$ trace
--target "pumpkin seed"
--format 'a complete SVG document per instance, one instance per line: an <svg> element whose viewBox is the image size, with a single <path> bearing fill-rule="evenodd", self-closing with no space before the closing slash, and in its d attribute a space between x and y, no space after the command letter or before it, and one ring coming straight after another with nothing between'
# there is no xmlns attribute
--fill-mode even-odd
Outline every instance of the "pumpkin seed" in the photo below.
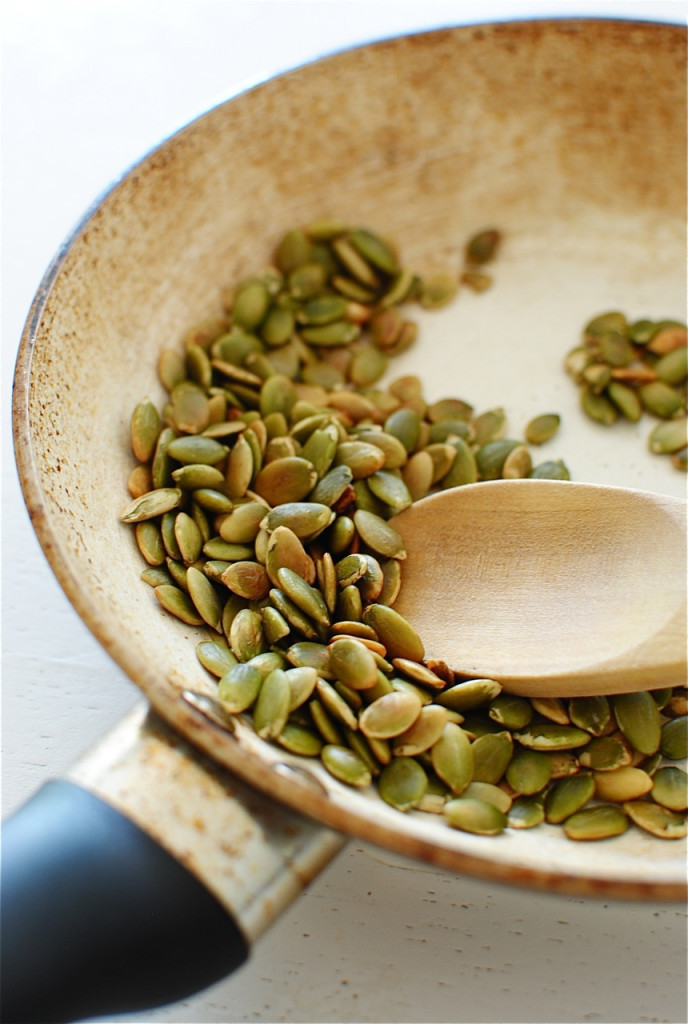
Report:
<svg viewBox="0 0 688 1024"><path fill-rule="evenodd" d="M421 700L415 693L397 690L379 697L365 708L358 721L358 726L367 738L380 739L390 739L405 733L419 717L422 706Z"/></svg>
<svg viewBox="0 0 688 1024"><path fill-rule="evenodd" d="M263 678L261 674L255 667L248 663L238 663L230 668L220 679L218 686L218 698L226 709L232 714L238 714L248 709L254 704L263 683Z"/></svg>
<svg viewBox="0 0 688 1024"><path fill-rule="evenodd" d="M467 733L457 724L449 722L445 725L441 736L432 747L430 753L432 766L435 772L447 785L454 795L458 795L464 791L473 778L473 750Z"/></svg>
<svg viewBox="0 0 688 1024"><path fill-rule="evenodd" d="M661 839L677 839L684 838L688 833L688 823L685 816L653 802L641 800L635 800L624 804L623 809L628 816L637 826L654 836Z"/></svg>
<svg viewBox="0 0 688 1024"><path fill-rule="evenodd" d="M544 821L544 799L536 794L531 796L520 796L513 800L507 814L507 825L511 828L530 828L535 827Z"/></svg>
<svg viewBox="0 0 688 1024"><path fill-rule="evenodd" d="M120 515L120 522L137 524L144 520L152 519L167 512L178 508L182 500L182 492L180 488L164 487L143 494L128 504Z"/></svg>
<svg viewBox="0 0 688 1024"><path fill-rule="evenodd" d="M403 757L412 757L429 750L442 735L448 719L446 710L435 704L429 704L422 708L415 722L406 730L395 738L393 744L393 751L396 756Z"/></svg>
<svg viewBox="0 0 688 1024"><path fill-rule="evenodd" d="M660 750L664 757L673 760L685 760L688 755L688 717L682 715L665 722L661 727Z"/></svg>
<svg viewBox="0 0 688 1024"><path fill-rule="evenodd" d="M486 734L475 739L472 745L474 765L473 780L481 782L495 784L501 780L511 760L513 752L513 740L508 732Z"/></svg>
<svg viewBox="0 0 688 1024"><path fill-rule="evenodd" d="M248 608L242 608L233 617L229 632L230 647L240 661L246 662L264 651L266 646L260 617L258 613Z"/></svg>
<svg viewBox="0 0 688 1024"><path fill-rule="evenodd" d="M611 702L620 731L634 749L645 755L650 755L659 749L661 737L661 724L659 710L650 693L646 692L617 695Z"/></svg>
<svg viewBox="0 0 688 1024"><path fill-rule="evenodd" d="M613 771L595 773L593 777L595 782L595 795L599 800L623 803L629 800L634 800L646 794L653 789L653 780L646 772L628 764Z"/></svg>
<svg viewBox="0 0 688 1024"><path fill-rule="evenodd" d="M604 696L592 696L588 697L572 698L569 702L568 711L571 722L576 726L588 732L594 736L600 736L605 732L611 719L611 709L608 698Z"/></svg>
<svg viewBox="0 0 688 1024"><path fill-rule="evenodd" d="M597 771L612 771L631 764L632 758L632 752L630 747L621 732L594 738L578 756L579 761L582 766Z"/></svg>
<svg viewBox="0 0 688 1024"><path fill-rule="evenodd" d="M438 703L455 711L464 712L480 706L484 703L494 700L501 692L501 684L493 680L487 679L475 679L459 683L445 690L436 697Z"/></svg>
<svg viewBox="0 0 688 1024"><path fill-rule="evenodd" d="M372 783L372 773L362 758L349 748L333 743L328 743L322 748L321 755L322 763L330 774L341 782L356 788L364 788Z"/></svg>
<svg viewBox="0 0 688 1024"><path fill-rule="evenodd" d="M473 780L466 788L461 795L462 799L477 799L493 805L505 815L507 815L512 803L512 798L505 790L496 785L486 782Z"/></svg>
<svg viewBox="0 0 688 1024"><path fill-rule="evenodd" d="M516 752L506 768L505 777L508 784L517 794L528 796L541 792L548 784L552 775L552 763L547 754L533 750L524 749Z"/></svg>
<svg viewBox="0 0 688 1024"><path fill-rule="evenodd" d="M221 633L222 604L211 582L204 573L191 564L187 570L187 583L189 595L196 609L204 621L213 629Z"/></svg>
<svg viewBox="0 0 688 1024"><path fill-rule="evenodd" d="M615 805L600 805L581 810L574 814L563 823L564 832L571 839L582 841L594 841L613 837L622 834L630 826L625 812Z"/></svg>
<svg viewBox="0 0 688 1024"><path fill-rule="evenodd" d="M163 608L177 618L189 625L199 626L204 624L204 620L198 613L190 598L183 590L176 586L163 583L155 588L156 597Z"/></svg>
<svg viewBox="0 0 688 1024"><path fill-rule="evenodd" d="M411 757L403 756L394 756L382 770L378 782L378 792L383 800L400 811L408 811L418 806L426 791L428 783L426 774L420 764Z"/></svg>
<svg viewBox="0 0 688 1024"><path fill-rule="evenodd" d="M214 640L200 641L196 648L197 657L204 668L219 679L223 677L234 665L238 664L237 659L224 643Z"/></svg>
<svg viewBox="0 0 688 1024"><path fill-rule="evenodd" d="M277 739L285 728L289 713L291 697L291 690L285 671L279 667L272 670L262 682L253 711L253 723L258 736L264 739Z"/></svg>
<svg viewBox="0 0 688 1024"><path fill-rule="evenodd" d="M658 769L652 779L651 795L654 801L673 811L685 811L688 807L688 774L678 766L668 765Z"/></svg>
<svg viewBox="0 0 688 1024"><path fill-rule="evenodd" d="M568 726L551 723L533 724L532 726L515 732L515 739L523 746L533 750L550 751L572 750L584 746L590 742L589 734L573 726Z"/></svg>
<svg viewBox="0 0 688 1024"><path fill-rule="evenodd" d="M555 413L545 413L533 418L527 423L524 434L526 440L529 444L540 445L552 439L557 432L561 422L561 417Z"/></svg>
<svg viewBox="0 0 688 1024"><path fill-rule="evenodd" d="M392 608L381 604L370 604L362 613L362 621L372 627L391 658L404 658L414 661L422 661L424 656L424 647L420 638L411 624Z"/></svg>
<svg viewBox="0 0 688 1024"><path fill-rule="evenodd" d="M335 514L328 506L312 502L286 502L266 511L262 521L263 528L272 532L280 526L287 526L301 541L309 541L313 539L329 526L335 518Z"/></svg>
<svg viewBox="0 0 688 1024"><path fill-rule="evenodd" d="M506 815L493 804L480 799L460 797L444 804L443 812L448 822L453 827L471 833L481 835L496 835L503 831L507 824Z"/></svg>

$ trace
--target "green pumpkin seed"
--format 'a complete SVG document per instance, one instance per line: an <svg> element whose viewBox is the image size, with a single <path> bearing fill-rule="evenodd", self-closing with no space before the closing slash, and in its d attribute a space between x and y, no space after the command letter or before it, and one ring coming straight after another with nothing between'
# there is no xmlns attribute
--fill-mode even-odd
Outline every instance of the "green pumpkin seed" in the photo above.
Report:
<svg viewBox="0 0 688 1024"><path fill-rule="evenodd" d="M544 821L544 799L536 794L531 796L520 796L514 799L507 813L507 827L519 829L536 827Z"/></svg>
<svg viewBox="0 0 688 1024"><path fill-rule="evenodd" d="M335 685L333 685L319 677L316 682L316 694L329 714L346 727L354 731L360 727L356 714L347 701L338 691Z"/></svg>
<svg viewBox="0 0 688 1024"><path fill-rule="evenodd" d="M150 399L146 399L136 405L132 414L130 425L130 437L132 452L139 462L146 463L151 459L154 453L162 427L162 420L155 404Z"/></svg>
<svg viewBox="0 0 688 1024"><path fill-rule="evenodd" d="M668 420L685 410L685 401L675 388L661 380L655 380L642 385L638 388L638 395L644 408L657 417Z"/></svg>
<svg viewBox="0 0 688 1024"><path fill-rule="evenodd" d="M167 512L178 508L182 500L182 492L180 488L164 487L145 493L128 504L120 515L120 522L135 524L145 520L152 519Z"/></svg>
<svg viewBox="0 0 688 1024"><path fill-rule="evenodd" d="M477 450L475 457L478 475L482 481L501 479L504 464L507 457L511 452L520 447L520 442L512 439L498 439L500 440L489 441Z"/></svg>
<svg viewBox="0 0 688 1024"><path fill-rule="evenodd" d="M317 472L311 462L298 456L289 456L273 460L262 468L254 482L254 490L272 506L291 502L298 502L305 498L313 488L317 480Z"/></svg>
<svg viewBox="0 0 688 1024"><path fill-rule="evenodd" d="M191 564L187 570L187 583L189 595L196 609L204 621L213 629L221 633L222 604L211 582L204 573Z"/></svg>
<svg viewBox="0 0 688 1024"><path fill-rule="evenodd" d="M529 724L533 716L533 708L529 701L522 697L507 693L501 693L491 700L488 713L490 718L507 729L514 730L522 729Z"/></svg>
<svg viewBox="0 0 688 1024"><path fill-rule="evenodd" d="M140 575L141 580L151 587L156 587L165 584L173 584L173 579L167 570L160 567L152 566L142 571Z"/></svg>
<svg viewBox="0 0 688 1024"><path fill-rule="evenodd" d="M448 721L441 736L432 747L430 752L432 767L439 778L443 780L454 794L458 795L464 791L473 778L473 750L467 733L457 724Z"/></svg>
<svg viewBox="0 0 688 1024"><path fill-rule="evenodd" d="M616 422L618 415L617 407L603 394L597 393L590 387L583 387L580 392L580 404L583 411L589 418L596 422L609 426Z"/></svg>
<svg viewBox="0 0 688 1024"><path fill-rule="evenodd" d="M526 440L529 444L540 445L552 439L559 429L561 422L561 417L555 413L546 413L535 417L527 423L524 434Z"/></svg>
<svg viewBox="0 0 688 1024"><path fill-rule="evenodd" d="M588 733L573 726L566 726L553 723L544 723L532 725L515 733L515 739L523 746L533 750L550 751L572 750L584 746L590 742L590 737Z"/></svg>
<svg viewBox="0 0 688 1024"><path fill-rule="evenodd" d="M281 733L276 737L276 741L282 748L295 755L305 757L317 757L322 753L323 741L319 735L311 729L298 724L287 721Z"/></svg>
<svg viewBox="0 0 688 1024"><path fill-rule="evenodd" d="M466 440L461 437L456 437L450 442L457 451L451 468L441 481L442 488L446 489L467 484L474 483L478 480L479 471L476 457Z"/></svg>
<svg viewBox="0 0 688 1024"><path fill-rule="evenodd" d="M558 824L566 821L577 812L581 810L595 794L595 778L591 775L581 774L558 780L546 794L544 806L546 819L549 823Z"/></svg>
<svg viewBox="0 0 688 1024"><path fill-rule="evenodd" d="M632 754L629 744L620 733L594 738L578 756L581 766L597 771L612 771L630 764L632 760Z"/></svg>
<svg viewBox="0 0 688 1024"><path fill-rule="evenodd" d="M529 478L536 479L569 480L570 476L569 470L561 460L548 460L534 467L529 474Z"/></svg>
<svg viewBox="0 0 688 1024"><path fill-rule="evenodd" d="M608 698L604 696L593 696L589 697L572 698L569 702L568 711L571 723L595 736L600 736L606 731L611 719L611 709Z"/></svg>
<svg viewBox="0 0 688 1024"><path fill-rule="evenodd" d="M640 693L622 694L612 699L612 704L617 723L622 734L635 749L646 756L652 754L659 749L661 737L661 724L659 710L650 693L641 691Z"/></svg>
<svg viewBox="0 0 688 1024"><path fill-rule="evenodd" d="M474 765L473 780L488 783L495 784L501 780L511 760L513 752L513 741L508 731L494 734L486 734L475 739L472 745Z"/></svg>
<svg viewBox="0 0 688 1024"><path fill-rule="evenodd" d="M493 804L480 799L462 797L446 802L443 809L444 815L450 825L454 828L477 835L496 835L503 831L507 824L506 815Z"/></svg>
<svg viewBox="0 0 688 1024"><path fill-rule="evenodd" d="M292 570L308 584L312 584L315 580L316 572L313 560L306 551L301 541L292 530L285 526L278 526L268 537L265 567L268 575L274 586L279 586L278 572L280 568L286 568Z"/></svg>
<svg viewBox="0 0 688 1024"><path fill-rule="evenodd" d="M688 807L688 774L682 769L677 766L672 765L658 768L651 781L651 794L654 801L675 812L685 811Z"/></svg>
<svg viewBox="0 0 688 1024"><path fill-rule="evenodd" d="M187 464L172 471L171 475L174 483L184 491L194 491L198 489L218 489L223 487L225 480L223 473L215 467L203 464Z"/></svg>
<svg viewBox="0 0 688 1024"><path fill-rule="evenodd" d="M475 679L459 683L443 691L437 698L437 702L443 706L461 712L471 710L487 702L493 701L501 692L501 684L491 679Z"/></svg>
<svg viewBox="0 0 688 1024"><path fill-rule="evenodd" d="M410 728L419 717L422 706L420 698L413 692L395 690L376 699L364 709L358 721L358 726L367 738L380 739L391 739L404 733Z"/></svg>
<svg viewBox="0 0 688 1024"><path fill-rule="evenodd" d="M500 408L490 409L474 418L471 423L472 440L476 447L482 447L489 443L502 439L506 428L507 419L504 409Z"/></svg>
<svg viewBox="0 0 688 1024"><path fill-rule="evenodd" d="M342 638L334 641L329 647L329 667L334 676L346 685L356 690L366 690L374 686L377 680L377 665L371 652L361 641L355 638Z"/></svg>
<svg viewBox="0 0 688 1024"><path fill-rule="evenodd" d="M661 727L660 750L664 757L671 760L685 760L688 755L688 717L682 715L665 722Z"/></svg>
<svg viewBox="0 0 688 1024"><path fill-rule="evenodd" d="M171 416L175 429L181 433L190 434L201 433L208 425L210 421L210 414L209 401L203 389L197 385L185 380L176 385L170 394Z"/></svg>
<svg viewBox="0 0 688 1024"><path fill-rule="evenodd" d="M277 668L271 671L263 681L253 709L253 721L256 732L262 739L277 739L285 727L288 719L291 694L289 683L284 670Z"/></svg>
<svg viewBox="0 0 688 1024"><path fill-rule="evenodd" d="M231 563L222 575L222 583L235 594L248 600L257 601L267 596L270 589L270 581L264 567L257 562L245 560Z"/></svg>
<svg viewBox="0 0 688 1024"><path fill-rule="evenodd" d="M595 773L593 777L595 782L595 796L602 801L622 803L629 800L634 800L650 792L653 786L653 780L646 772L638 768L628 765L612 771Z"/></svg>
<svg viewBox="0 0 688 1024"><path fill-rule="evenodd" d="M289 599L305 614L316 623L328 625L330 621L329 612L324 599L319 590L309 585L295 572L291 569L285 567L277 570L278 583Z"/></svg>
<svg viewBox="0 0 688 1024"><path fill-rule="evenodd" d="M426 275L421 279L419 300L422 307L430 310L441 309L453 301L458 291L459 283L456 275L448 272L436 272Z"/></svg>
<svg viewBox="0 0 688 1024"><path fill-rule="evenodd" d="M473 780L466 788L461 795L461 799L476 799L492 805L498 809L502 814L507 815L510 809L512 802L511 796L503 789L496 785L486 782Z"/></svg>
<svg viewBox="0 0 688 1024"><path fill-rule="evenodd" d="M502 466L502 479L523 479L529 477L533 468L531 455L528 449L523 445L519 445L513 449L507 456Z"/></svg>
<svg viewBox="0 0 688 1024"><path fill-rule="evenodd" d="M606 393L613 403L619 410L624 417L631 422L638 422L643 414L643 407L638 395L634 389L616 380L611 380L607 388Z"/></svg>
<svg viewBox="0 0 688 1024"><path fill-rule="evenodd" d="M204 624L204 620L198 613L189 596L178 587L173 585L164 584L154 588L156 597L163 608L177 618L189 625L199 626Z"/></svg>
<svg viewBox="0 0 688 1024"><path fill-rule="evenodd" d="M203 537L196 523L190 515L182 511L176 516L174 524L174 534L182 560L187 566L197 561L202 551L203 543Z"/></svg>
<svg viewBox="0 0 688 1024"><path fill-rule="evenodd" d="M387 765L383 768L378 781L378 791L382 799L387 803L401 811L408 811L418 806L427 789L428 782L426 774L420 764L411 757L401 756L394 756Z"/></svg>
<svg viewBox="0 0 688 1024"><path fill-rule="evenodd" d="M158 524L150 520L143 520L135 525L135 537L138 548L145 561L152 566L159 566L165 563L166 553Z"/></svg>
<svg viewBox="0 0 688 1024"><path fill-rule="evenodd" d="M380 604L371 604L364 611L362 615L363 622L372 627L391 658L404 658L414 661L422 661L424 656L424 645L413 627L397 612L393 608Z"/></svg>
<svg viewBox="0 0 688 1024"><path fill-rule="evenodd" d="M688 442L688 421L686 417L681 417L656 424L650 434L648 440L648 444L650 451L656 454L669 454L676 453L685 448Z"/></svg>
<svg viewBox="0 0 688 1024"><path fill-rule="evenodd" d="M421 421L417 412L410 408L401 408L390 414L384 422L384 430L399 440L407 452L412 452L416 447L420 437Z"/></svg>
<svg viewBox="0 0 688 1024"><path fill-rule="evenodd" d="M238 663L236 658L224 643L214 640L208 640L197 643L196 652L199 661L210 673L218 678L222 678L232 667Z"/></svg>
<svg viewBox="0 0 688 1024"><path fill-rule="evenodd" d="M371 784L372 778L370 770L363 759L353 751L346 747L331 743L327 743L322 749L321 754L322 763L330 774L341 782L356 788L364 788Z"/></svg>
<svg viewBox="0 0 688 1024"><path fill-rule="evenodd" d="M516 752L507 767L505 773L506 780L511 788L517 793L524 796L529 796L541 792L548 784L552 775L552 763L547 754L538 751L524 749Z"/></svg>
<svg viewBox="0 0 688 1024"><path fill-rule="evenodd" d="M167 447L168 454L177 461L183 464L196 464L215 465L225 458L229 450L227 446L210 437L202 435L194 435L185 437L179 437L170 441Z"/></svg>
<svg viewBox="0 0 688 1024"><path fill-rule="evenodd" d="M637 800L624 804L624 811L635 825L654 836L661 839L682 839L688 834L688 823L685 816L660 805L649 801Z"/></svg>
<svg viewBox="0 0 688 1024"><path fill-rule="evenodd" d="M233 617L229 631L229 642L232 650L240 661L244 662L248 661L265 650L265 639L259 614L247 608L242 608Z"/></svg>
<svg viewBox="0 0 688 1024"><path fill-rule="evenodd" d="M248 709L254 704L263 683L263 677L257 669L249 664L240 663L233 666L221 677L218 686L218 698L226 709L232 714L238 714Z"/></svg>
<svg viewBox="0 0 688 1024"><path fill-rule="evenodd" d="M563 829L568 838L580 841L595 841L613 837L624 833L629 827L628 818L622 809L614 805L600 805L581 810L574 814L563 823Z"/></svg>
<svg viewBox="0 0 688 1024"><path fill-rule="evenodd" d="M678 385L685 381L688 374L688 348L681 346L667 352L655 362L653 368L659 380L670 385Z"/></svg>
<svg viewBox="0 0 688 1024"><path fill-rule="evenodd" d="M413 757L430 749L441 737L448 720L446 710L434 704L428 704L422 708L416 720L406 731L394 738L393 749L395 756L404 757Z"/></svg>
<svg viewBox="0 0 688 1024"><path fill-rule="evenodd" d="M569 716L564 701L559 698L554 698L532 697L531 702L533 710L548 720L564 725L570 724Z"/></svg>
<svg viewBox="0 0 688 1024"><path fill-rule="evenodd" d="M263 528L271 532L279 526L287 526L301 541L309 541L313 539L329 526L335 518L335 514L328 506L312 502L289 502L277 506L267 511L262 522Z"/></svg>

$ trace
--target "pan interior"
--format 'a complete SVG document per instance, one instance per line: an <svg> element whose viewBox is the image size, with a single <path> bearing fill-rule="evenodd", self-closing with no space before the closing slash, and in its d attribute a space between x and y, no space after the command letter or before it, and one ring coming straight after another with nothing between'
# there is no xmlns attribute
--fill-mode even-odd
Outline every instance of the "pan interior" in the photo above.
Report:
<svg viewBox="0 0 688 1024"><path fill-rule="evenodd" d="M276 79L216 108L151 153L114 188L75 234L44 280L22 339L15 388L15 432L18 465L28 506L46 555L79 614L162 715L207 751L257 786L329 824L452 868L553 887L619 879L643 892L683 876L684 844L652 844L630 832L609 853L547 834L510 836L497 843L460 835L423 816L403 816L302 766L283 768L285 758L241 727L234 736L219 730L179 697L184 689L212 695L215 686L195 660L195 631L164 616L139 576L141 565L131 532L118 522L132 460L127 444L131 410L142 397L163 401L155 366L162 347L179 344L189 326L220 310L221 289L266 264L283 231L326 215L373 228L398 240L405 263L419 270L460 269L464 242L475 230L496 225L505 235L491 292L479 296L465 290L447 311L418 314L419 343L392 364L389 377L418 372L429 400L456 394L482 409L504 405L514 434L537 412L560 411L564 422L556 447L575 479L684 495L681 475L646 452L643 429L628 423L610 435L584 420L561 362L591 315L618 308L635 317L685 319L685 30L669 26L599 21L553 21L469 27L406 37L339 54Z"/></svg>

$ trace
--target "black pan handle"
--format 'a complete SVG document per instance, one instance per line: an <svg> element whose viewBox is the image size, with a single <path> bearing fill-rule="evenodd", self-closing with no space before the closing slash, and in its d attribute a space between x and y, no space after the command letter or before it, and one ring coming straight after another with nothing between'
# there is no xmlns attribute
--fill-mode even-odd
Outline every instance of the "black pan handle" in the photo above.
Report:
<svg viewBox="0 0 688 1024"><path fill-rule="evenodd" d="M344 837L282 807L240 782L169 728L143 705L126 718L63 780L48 781L21 809L3 823L0 906L0 1018L3 1024L37 1024L76 1021L88 1017L145 1010L188 997L231 973L244 962L253 943L343 846Z"/></svg>
<svg viewBox="0 0 688 1024"><path fill-rule="evenodd" d="M87 1017L138 1009L175 1001L203 989L241 965L248 955L248 944L238 925L214 897L193 875L135 824L100 799L70 781L50 781L3 825L1 878L2 948L1 1005L4 1024L72 1021Z"/></svg>

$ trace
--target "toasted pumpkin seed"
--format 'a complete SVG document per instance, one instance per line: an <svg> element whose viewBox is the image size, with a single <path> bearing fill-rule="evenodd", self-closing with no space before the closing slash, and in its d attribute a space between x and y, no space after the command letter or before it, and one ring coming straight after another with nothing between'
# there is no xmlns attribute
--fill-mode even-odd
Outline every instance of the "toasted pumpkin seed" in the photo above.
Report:
<svg viewBox="0 0 688 1024"><path fill-rule="evenodd" d="M479 835L496 835L503 831L507 824L506 815L496 806L481 799L462 797L446 802L443 809L444 815L451 826L460 830Z"/></svg>
<svg viewBox="0 0 688 1024"><path fill-rule="evenodd" d="M322 748L321 755L322 763L331 775L345 784L358 788L364 788L371 784L373 775L363 759L351 749L334 743L328 743Z"/></svg>
<svg viewBox="0 0 688 1024"><path fill-rule="evenodd" d="M467 733L458 725L449 721L445 726L441 736L432 747L430 753L432 766L435 772L447 785L454 795L458 795L464 791L473 778L473 750Z"/></svg>
<svg viewBox="0 0 688 1024"><path fill-rule="evenodd" d="M427 789L428 782L426 774L421 765L411 757L403 756L394 756L381 772L378 783L378 791L382 799L387 803L401 811L408 811L418 806Z"/></svg>
<svg viewBox="0 0 688 1024"><path fill-rule="evenodd" d="M629 827L628 818L622 809L614 805L600 805L583 809L571 815L563 824L563 829L568 838L581 841L594 841L613 837L624 833Z"/></svg>
<svg viewBox="0 0 688 1024"><path fill-rule="evenodd" d="M682 769L674 765L666 765L657 770L651 780L651 794L654 801L673 811L685 811L688 807L688 774Z"/></svg>
<svg viewBox="0 0 688 1024"><path fill-rule="evenodd" d="M120 521L124 523L138 523L144 520L152 519L174 509L178 508L182 500L182 492L180 488L164 487L143 494L128 504L120 515Z"/></svg>
<svg viewBox="0 0 688 1024"><path fill-rule="evenodd" d="M658 708L649 691L619 695L613 698L612 704L617 723L622 734L635 749L644 755L651 755L659 748L661 737L661 722Z"/></svg>
<svg viewBox="0 0 688 1024"><path fill-rule="evenodd" d="M642 800L627 801L623 806L624 810L633 823L645 831L658 838L665 839L677 839L684 838L688 833L688 823L685 816L654 802Z"/></svg>

